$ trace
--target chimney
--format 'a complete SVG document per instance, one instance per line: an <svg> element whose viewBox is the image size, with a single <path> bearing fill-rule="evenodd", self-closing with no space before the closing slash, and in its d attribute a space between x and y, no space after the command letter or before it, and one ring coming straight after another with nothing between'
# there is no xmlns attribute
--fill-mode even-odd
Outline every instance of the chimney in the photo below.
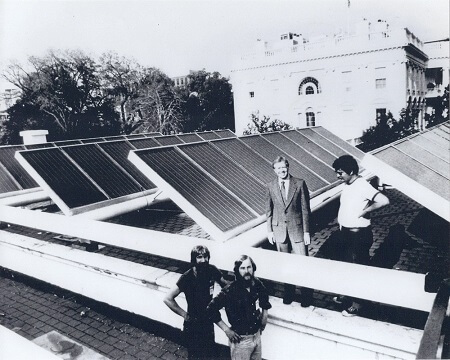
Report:
<svg viewBox="0 0 450 360"><path fill-rule="evenodd" d="M27 131L22 131L20 132L20 136L22 136L24 145L39 144L46 143L47 141L48 130L25 130Z"/></svg>

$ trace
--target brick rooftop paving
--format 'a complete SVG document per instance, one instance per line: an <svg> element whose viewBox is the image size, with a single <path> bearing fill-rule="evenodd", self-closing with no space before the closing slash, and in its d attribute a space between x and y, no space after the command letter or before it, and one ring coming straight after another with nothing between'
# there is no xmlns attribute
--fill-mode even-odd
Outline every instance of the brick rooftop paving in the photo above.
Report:
<svg viewBox="0 0 450 360"><path fill-rule="evenodd" d="M180 332L148 319L143 319L82 297L50 286L38 281L31 281L22 275L15 279L9 276L10 272L4 271L0 281L0 312L5 313L0 319L0 323L26 337L32 339L54 329L113 359L125 359L154 358L173 359L186 357L186 350L179 344ZM391 226L401 224L406 232L407 239L400 249L398 255L388 267L403 271L420 273L435 272L447 277L450 266L448 247L448 233L435 236L421 237L422 224L432 218L423 207L398 191L391 189L386 192L392 204L373 213L372 222L374 242L370 252L373 260L380 253ZM170 202L165 204L158 204L149 209L138 211L109 220L114 223L130 225L149 229L205 238L210 238L196 223ZM314 235L309 249L310 255L325 258L333 258L331 237L339 230L335 217L339 202L334 202L314 213ZM371 303L360 316L422 329L429 314L423 312ZM105 255L181 273L189 267L188 254L185 262L113 247L105 246L95 251ZM90 248L80 239L65 240L57 234L11 225L3 229L62 245ZM343 310L331 301L334 294L318 291L314 291L314 306L336 311ZM283 297L283 284L270 281L265 282L272 296ZM41 210L53 212L59 211L54 205L45 202L34 206ZM84 307L90 307L86 317L79 316ZM275 250L266 242L262 247L268 250ZM43 298L36 303L29 298ZM92 334L98 326L102 332L95 331L96 337Z"/></svg>

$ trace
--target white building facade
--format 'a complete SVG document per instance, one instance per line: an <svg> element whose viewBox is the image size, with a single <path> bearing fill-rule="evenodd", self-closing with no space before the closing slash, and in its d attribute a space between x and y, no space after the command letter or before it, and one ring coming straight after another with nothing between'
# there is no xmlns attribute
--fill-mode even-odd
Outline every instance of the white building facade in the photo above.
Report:
<svg viewBox="0 0 450 360"><path fill-rule="evenodd" d="M295 127L316 126L323 126L345 140L357 142L364 130L376 123L378 114L391 112L397 120L401 109L411 106L422 110L419 121L423 121L424 98L427 90L425 76L428 58L424 52L422 42L407 29L390 29L386 22L380 20L373 25L366 20L356 25L355 35L336 35L307 40L300 35L290 33L281 35L280 41L272 43L258 41L254 51L237 59L231 74L234 96L236 127L236 134L242 134L249 124L252 113L281 120Z"/></svg>

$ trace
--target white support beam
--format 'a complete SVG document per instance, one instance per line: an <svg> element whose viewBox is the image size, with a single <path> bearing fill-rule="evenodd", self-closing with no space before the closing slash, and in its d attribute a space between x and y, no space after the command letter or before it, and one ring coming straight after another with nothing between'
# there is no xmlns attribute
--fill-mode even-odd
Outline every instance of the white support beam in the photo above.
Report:
<svg viewBox="0 0 450 360"><path fill-rule="evenodd" d="M0 206L0 221L12 223L56 233L77 237L105 244L184 261L188 261L191 248L195 245L204 244L208 246L212 255L212 263L224 270L232 270L234 260L244 253L252 256L258 266L258 277L284 283L288 283L333 293L347 295L387 304L429 312L435 295L424 292L425 275L420 274L365 266L311 257L296 256L289 254L248 247L235 243L225 244L208 240L108 223L59 215L8 207Z"/></svg>

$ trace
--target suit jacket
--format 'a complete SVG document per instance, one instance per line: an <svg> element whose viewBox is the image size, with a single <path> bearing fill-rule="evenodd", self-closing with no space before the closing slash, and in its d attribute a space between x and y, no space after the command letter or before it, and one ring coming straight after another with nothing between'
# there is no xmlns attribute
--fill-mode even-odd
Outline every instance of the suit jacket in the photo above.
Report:
<svg viewBox="0 0 450 360"><path fill-rule="evenodd" d="M310 200L308 188L304 180L290 176L290 182L288 192L287 200L282 199L278 178L267 184L267 198L266 211L268 232L273 232L275 241L281 243L285 241L288 233L292 242L302 242L304 238L304 232L309 232L310 206Z"/></svg>

